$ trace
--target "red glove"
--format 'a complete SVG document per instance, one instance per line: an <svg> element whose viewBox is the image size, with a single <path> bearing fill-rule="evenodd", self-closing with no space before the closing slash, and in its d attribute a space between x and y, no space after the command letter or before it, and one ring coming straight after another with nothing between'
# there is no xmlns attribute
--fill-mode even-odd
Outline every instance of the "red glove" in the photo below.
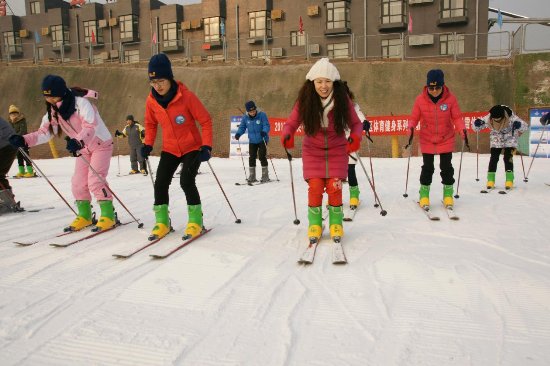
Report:
<svg viewBox="0 0 550 366"><path fill-rule="evenodd" d="M348 139L347 152L349 154L358 150L359 150L360 146L361 137L355 134L351 134Z"/></svg>
<svg viewBox="0 0 550 366"><path fill-rule="evenodd" d="M292 135L286 134L281 140L281 142L284 148L289 149L295 148L294 147L294 135Z"/></svg>

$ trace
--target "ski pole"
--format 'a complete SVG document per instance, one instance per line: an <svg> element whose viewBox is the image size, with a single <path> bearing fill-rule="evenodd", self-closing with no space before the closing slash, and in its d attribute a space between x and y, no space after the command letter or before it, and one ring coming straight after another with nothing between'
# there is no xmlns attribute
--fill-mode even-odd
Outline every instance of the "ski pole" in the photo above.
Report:
<svg viewBox="0 0 550 366"><path fill-rule="evenodd" d="M245 177L245 181L248 181L248 178L246 173L246 169L244 161L244 159L241 148L240 142L237 138L238 146L238 148L239 150L242 163L244 173Z"/></svg>
<svg viewBox="0 0 550 366"><path fill-rule="evenodd" d="M371 175L372 177L373 186L375 187L375 182L373 168L372 159L371 155L370 142L372 142L372 138L371 140L370 135L371 134L366 135L367 139L367 147L369 159ZM376 196L375 198L375 202L374 207L378 207L379 205L377 201L376 203Z"/></svg>
<svg viewBox="0 0 550 366"><path fill-rule="evenodd" d="M527 179L525 174L525 170L523 158L523 155L520 151L520 158L522 166L522 169L524 177L523 181L526 182L527 182Z"/></svg>
<svg viewBox="0 0 550 366"><path fill-rule="evenodd" d="M461 173L462 161L464 148L465 144L465 140L462 141L462 146L461 150L459 166L459 172L458 176L456 194L453 196L458 199L460 197L458 193L459 192L459 188Z"/></svg>
<svg viewBox="0 0 550 366"><path fill-rule="evenodd" d="M530 165L528 169L527 174L524 180L526 182L528 181L528 177L532 166L542 139L547 126L547 123L543 128L539 140L532 158L531 161Z"/></svg>
<svg viewBox="0 0 550 366"><path fill-rule="evenodd" d="M351 155L349 155L351 158L359 162L367 178L373 192L375 199L375 203L376 201L379 205L381 210L379 215L385 216L387 215L387 211L383 209L382 205L379 198L377 194L373 183L360 157L357 153L355 153L356 157L355 158Z"/></svg>
<svg viewBox="0 0 550 366"><path fill-rule="evenodd" d="M224 196L236 220L235 223L239 224L241 223L241 219L237 218L237 217L234 210L233 209L232 205L231 205L227 196L217 176L214 171L213 167L211 166L210 161L207 161L208 164L216 180L218 185Z"/></svg>
<svg viewBox="0 0 550 366"><path fill-rule="evenodd" d="M29 155L25 152L23 148L19 148L20 153L29 161L31 162L31 163L37 171L39 171L41 175L45 178L48 183L54 190L58 195L71 210L77 217L78 215L76 212L68 202L52 183L43 172L36 164L34 160L31 159Z"/></svg>
<svg viewBox="0 0 550 366"><path fill-rule="evenodd" d="M476 181L479 181L479 131L476 131Z"/></svg>
<svg viewBox="0 0 550 366"><path fill-rule="evenodd" d="M121 174L120 163L120 155L119 138L117 137L115 137L117 142L116 141L117 149L117 153L118 171L118 176L122 175Z"/></svg>
<svg viewBox="0 0 550 366"><path fill-rule="evenodd" d="M285 149L287 156L287 158L289 162L290 170L291 184L292 192L293 206L294 206L295 220L292 222L296 225L300 225L300 221L297 217L296 201L295 196L294 181L293 177L292 160L292 156L286 148Z"/></svg>
<svg viewBox="0 0 550 366"><path fill-rule="evenodd" d="M94 174L105 186L121 205L128 213L138 225L138 228L141 228L145 225L138 220L124 204L115 193L109 186L106 180L93 168L91 164L85 157L80 154L74 153L73 156L81 158L87 165L89 168ZM70 140L70 136L66 136L66 141Z"/></svg>
<svg viewBox="0 0 550 366"><path fill-rule="evenodd" d="M276 179L279 183L279 179L276 172L272 159L270 155L268 155L270 161L275 175L276 177ZM265 138L262 138L263 141L266 148L266 155L267 153L267 142L266 144Z"/></svg>
<svg viewBox="0 0 550 366"><path fill-rule="evenodd" d="M408 192L407 194L409 175L410 163L410 159L412 152L412 143L414 135L414 129L411 128L411 131L407 145L403 148L407 149L405 150L409 149L409 153L407 163L406 177L405 192L402 196L406 198L408 197ZM408 148L411 147L411 149Z"/></svg>
<svg viewBox="0 0 550 366"><path fill-rule="evenodd" d="M150 178L154 189L154 185L153 172L151 168L151 165L149 160L148 158L143 160L147 161L146 162L149 172Z"/></svg>

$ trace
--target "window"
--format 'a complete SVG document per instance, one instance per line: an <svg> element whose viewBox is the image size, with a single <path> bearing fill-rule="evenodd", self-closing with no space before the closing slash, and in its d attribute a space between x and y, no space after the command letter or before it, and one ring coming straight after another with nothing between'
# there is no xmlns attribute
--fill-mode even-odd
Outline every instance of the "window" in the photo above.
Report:
<svg viewBox="0 0 550 366"><path fill-rule="evenodd" d="M139 62L140 59L139 54L139 50L125 50L124 53L124 63L135 63Z"/></svg>
<svg viewBox="0 0 550 366"><path fill-rule="evenodd" d="M249 12L249 38L256 38L271 37L271 18L269 12L265 11Z"/></svg>
<svg viewBox="0 0 550 366"><path fill-rule="evenodd" d="M36 61L40 61L44 60L44 52L43 47L37 47L36 50Z"/></svg>
<svg viewBox="0 0 550 366"><path fill-rule="evenodd" d="M397 38L393 39L386 39L381 41L382 53L382 57L385 58L399 58L401 54L402 45L401 44L401 40L400 38Z"/></svg>
<svg viewBox="0 0 550 366"><path fill-rule="evenodd" d="M34 2L30 2L30 14L40 14L40 2L38 1L32 1Z"/></svg>
<svg viewBox="0 0 550 366"><path fill-rule="evenodd" d="M265 57L270 57L271 55L271 50L267 49L268 50L262 50L252 51L251 54L251 58L256 59L261 59Z"/></svg>
<svg viewBox="0 0 550 366"><path fill-rule="evenodd" d="M95 43L98 44L103 44L103 33L98 31L98 22L97 20L93 20L91 21L85 21L83 22L84 32L84 41L87 45L88 44L92 42L92 31L95 38Z"/></svg>
<svg viewBox="0 0 550 366"><path fill-rule="evenodd" d="M326 29L329 30L335 29L350 28L350 24L349 5L348 1L336 1L332 2L326 3L327 14L327 18Z"/></svg>
<svg viewBox="0 0 550 366"><path fill-rule="evenodd" d="M52 46L55 47L60 47L64 44L69 42L69 27L61 25L54 25L50 27L50 31L52 40Z"/></svg>
<svg viewBox="0 0 550 366"><path fill-rule="evenodd" d="M465 0L441 0L441 18L449 18L462 17L466 16L466 11Z"/></svg>
<svg viewBox="0 0 550 366"><path fill-rule="evenodd" d="M3 38L4 50L6 50L11 55L19 54L22 53L22 47L21 40L19 36L19 32L16 32L11 31L7 32L3 32Z"/></svg>
<svg viewBox="0 0 550 366"><path fill-rule="evenodd" d="M327 47L328 57L331 58L348 58L349 54L349 44L347 43L337 43L335 44L328 44Z"/></svg>
<svg viewBox="0 0 550 366"><path fill-rule="evenodd" d="M456 34L456 42L454 34L445 34L439 36L440 51L440 55L445 55L464 54L464 34ZM455 50L455 45L456 47L456 53Z"/></svg>
<svg viewBox="0 0 550 366"><path fill-rule="evenodd" d="M219 17L213 17L209 18L203 18L204 34L204 42L207 43L216 42L220 41L221 33L221 24L223 23L223 19Z"/></svg>
<svg viewBox="0 0 550 366"><path fill-rule="evenodd" d="M305 46L305 33L300 34L299 31L291 31L290 34L291 44L289 45L294 46Z"/></svg>
<svg viewBox="0 0 550 366"><path fill-rule="evenodd" d="M401 23L405 23L405 1L401 0L382 0L381 13L381 23L384 24Z"/></svg>
<svg viewBox="0 0 550 366"><path fill-rule="evenodd" d="M178 36L180 33L180 22L175 23L170 23L162 24L162 45L164 48L169 47L178 47Z"/></svg>
<svg viewBox="0 0 550 366"><path fill-rule="evenodd" d="M134 15L119 16L120 30L120 38L124 40L136 40L139 38L138 29L138 16Z"/></svg>

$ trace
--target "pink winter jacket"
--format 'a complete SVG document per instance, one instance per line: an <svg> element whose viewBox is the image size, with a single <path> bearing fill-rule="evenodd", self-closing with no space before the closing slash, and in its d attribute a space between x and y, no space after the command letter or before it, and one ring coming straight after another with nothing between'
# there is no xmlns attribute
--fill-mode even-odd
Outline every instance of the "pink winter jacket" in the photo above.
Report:
<svg viewBox="0 0 550 366"><path fill-rule="evenodd" d="M27 144L30 147L47 142L53 137L50 132L49 128L50 124L55 135L60 127L67 136L84 142L84 148L91 152L99 148L110 146L112 145L112 138L96 107L84 97L76 97L76 112L66 121L59 115L50 122L46 113L43 117L40 126L37 131L27 134L24 137Z"/></svg>
<svg viewBox="0 0 550 366"><path fill-rule="evenodd" d="M334 128L333 111L328 112L328 119L329 123L327 128L321 128L315 136L304 136L302 144L303 175L304 179L317 178L337 178L346 179L348 168L347 139L345 134L337 135ZM293 135L302 122L299 118L298 104L296 103L283 128L282 136L289 135ZM350 115L349 128L352 134L362 137L362 124L355 111L353 104L350 99L349 104Z"/></svg>
<svg viewBox="0 0 550 366"><path fill-rule="evenodd" d="M420 145L422 153L433 154L439 154L453 152L455 139L455 132L462 134L465 126L458 103L455 97L446 86L443 86L443 94L440 100L435 105L428 95L427 87L424 87L423 92L416 98L411 115L408 121L408 128L416 128L420 121Z"/></svg>

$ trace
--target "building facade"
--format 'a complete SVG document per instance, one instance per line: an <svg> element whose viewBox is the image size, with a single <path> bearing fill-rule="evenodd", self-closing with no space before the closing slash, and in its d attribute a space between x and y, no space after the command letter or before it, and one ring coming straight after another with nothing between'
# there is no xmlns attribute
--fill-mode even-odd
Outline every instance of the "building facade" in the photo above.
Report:
<svg viewBox="0 0 550 366"><path fill-rule="evenodd" d="M251 59L307 59L321 57L348 59L389 59L439 58L472 59L487 57L488 0L306 0L203 0L200 4L185 5L173 4L167 5L157 0L114 0L105 4L93 3L74 5L62 0L25 0L26 16L0 16L0 32L2 36L1 58L5 62L51 62L130 63L148 60L153 53L164 52L177 59L184 59L190 62L246 60Z"/></svg>

